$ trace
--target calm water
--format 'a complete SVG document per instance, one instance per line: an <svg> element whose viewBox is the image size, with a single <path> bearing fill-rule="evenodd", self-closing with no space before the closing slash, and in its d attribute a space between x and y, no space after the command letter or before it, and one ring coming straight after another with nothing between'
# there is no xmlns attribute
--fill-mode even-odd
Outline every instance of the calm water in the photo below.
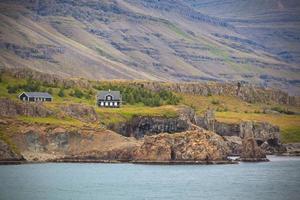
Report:
<svg viewBox="0 0 300 200"><path fill-rule="evenodd" d="M4 166L0 166L0 199L6 199L11 200L15 199L30 200L36 199L40 200L45 199L102 199L106 200L111 199L139 199L176 199L180 200L185 199L189 200L210 199L216 200L237 199L247 200L266 199L274 200L281 199L300 200L300 158L293 158L271 157L272 162L264 163L243 163L236 165L215 165L208 166L186 165L170 166L119 164L37 164Z"/></svg>

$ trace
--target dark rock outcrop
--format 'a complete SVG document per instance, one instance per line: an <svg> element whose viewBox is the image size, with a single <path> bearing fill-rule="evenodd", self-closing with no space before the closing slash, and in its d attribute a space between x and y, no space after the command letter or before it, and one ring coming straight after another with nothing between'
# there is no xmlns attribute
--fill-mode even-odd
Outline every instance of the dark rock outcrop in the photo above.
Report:
<svg viewBox="0 0 300 200"><path fill-rule="evenodd" d="M135 117L131 120L127 122L124 123L114 124L109 127L112 130L124 136L129 137L141 138L145 136L146 135L153 135L166 132L169 133L182 132L188 130L190 127L190 125L187 120L186 120L179 118L171 118L155 117L151 117L142 116L138 117Z"/></svg>
<svg viewBox="0 0 300 200"><path fill-rule="evenodd" d="M280 149L280 131L279 127L266 122L252 122L253 125L251 130L254 138L259 146L260 146L270 154L277 153ZM234 136L242 138L245 138L245 131L243 130L243 126L245 122L237 123L226 123L218 121L215 118L212 110L208 110L203 117L197 116L195 121L197 126L203 127L204 129L213 131L222 136ZM237 152L233 152L234 155Z"/></svg>
<svg viewBox="0 0 300 200"><path fill-rule="evenodd" d="M35 103L21 102L17 102L7 98L0 98L0 116L11 117L19 115L29 116L36 117L46 117L52 114L53 114L53 112L43 106L42 103Z"/></svg>
<svg viewBox="0 0 300 200"><path fill-rule="evenodd" d="M226 143L222 137L212 132L204 130L199 128L198 130L183 132L182 133L168 134L167 133L151 136L146 136L142 145L136 151L134 155L134 160L147 161L188 161L208 161L223 160L227 160L227 156L229 151L227 147Z"/></svg>
<svg viewBox="0 0 300 200"><path fill-rule="evenodd" d="M242 161L251 162L268 161L267 157L266 159L266 154L264 150L263 150L258 146L254 136L253 128L254 126L252 122L244 122L242 123L241 124L241 128L240 128L242 136L243 136L242 143L242 149L240 157L241 162Z"/></svg>
<svg viewBox="0 0 300 200"><path fill-rule="evenodd" d="M230 150L230 156L237 156L241 154L242 150L242 139L240 137L234 136L223 136Z"/></svg>
<svg viewBox="0 0 300 200"><path fill-rule="evenodd" d="M281 149L280 155L289 156L300 156L300 143L291 143L289 144L284 144Z"/></svg>
<svg viewBox="0 0 300 200"><path fill-rule="evenodd" d="M264 151L259 147L258 147L254 138L246 138L242 140L242 152L240 156L240 160L242 161L249 162L253 162L268 161L268 160Z"/></svg>

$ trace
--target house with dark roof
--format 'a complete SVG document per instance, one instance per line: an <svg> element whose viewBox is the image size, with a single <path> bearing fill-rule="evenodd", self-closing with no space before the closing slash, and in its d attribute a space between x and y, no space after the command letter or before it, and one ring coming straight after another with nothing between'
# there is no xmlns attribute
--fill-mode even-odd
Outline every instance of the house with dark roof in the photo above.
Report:
<svg viewBox="0 0 300 200"><path fill-rule="evenodd" d="M110 90L106 91L99 91L97 95L97 105L100 107L104 107L119 108L121 105L122 101L122 97L120 91L113 91Z"/></svg>
<svg viewBox="0 0 300 200"><path fill-rule="evenodd" d="M39 92L24 92L19 95L19 99L23 101L34 102L42 102L46 101L50 102L54 99L53 98L49 93Z"/></svg>

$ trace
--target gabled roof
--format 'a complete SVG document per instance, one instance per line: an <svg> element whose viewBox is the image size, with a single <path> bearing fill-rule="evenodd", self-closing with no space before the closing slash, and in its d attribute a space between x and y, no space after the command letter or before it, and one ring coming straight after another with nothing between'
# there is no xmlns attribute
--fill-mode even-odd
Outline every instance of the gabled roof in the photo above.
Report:
<svg viewBox="0 0 300 200"><path fill-rule="evenodd" d="M105 100L107 95L111 95L113 100L121 100L121 96L120 91L99 91L97 95L97 99L104 100Z"/></svg>
<svg viewBox="0 0 300 200"><path fill-rule="evenodd" d="M24 92L19 95L20 97L23 93L24 94L28 97L31 98L29 97L38 98L53 98L49 93L41 92Z"/></svg>

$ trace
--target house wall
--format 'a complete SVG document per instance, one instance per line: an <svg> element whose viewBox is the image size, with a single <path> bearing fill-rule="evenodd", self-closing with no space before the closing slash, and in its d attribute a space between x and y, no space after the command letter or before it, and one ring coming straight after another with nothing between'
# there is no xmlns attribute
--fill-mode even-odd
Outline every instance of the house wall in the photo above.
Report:
<svg viewBox="0 0 300 200"><path fill-rule="evenodd" d="M101 107L120 107L120 101L112 101L102 100L98 100L98 106Z"/></svg>
<svg viewBox="0 0 300 200"><path fill-rule="evenodd" d="M28 97L23 93L24 94L20 95L19 99L23 101L28 101Z"/></svg>

